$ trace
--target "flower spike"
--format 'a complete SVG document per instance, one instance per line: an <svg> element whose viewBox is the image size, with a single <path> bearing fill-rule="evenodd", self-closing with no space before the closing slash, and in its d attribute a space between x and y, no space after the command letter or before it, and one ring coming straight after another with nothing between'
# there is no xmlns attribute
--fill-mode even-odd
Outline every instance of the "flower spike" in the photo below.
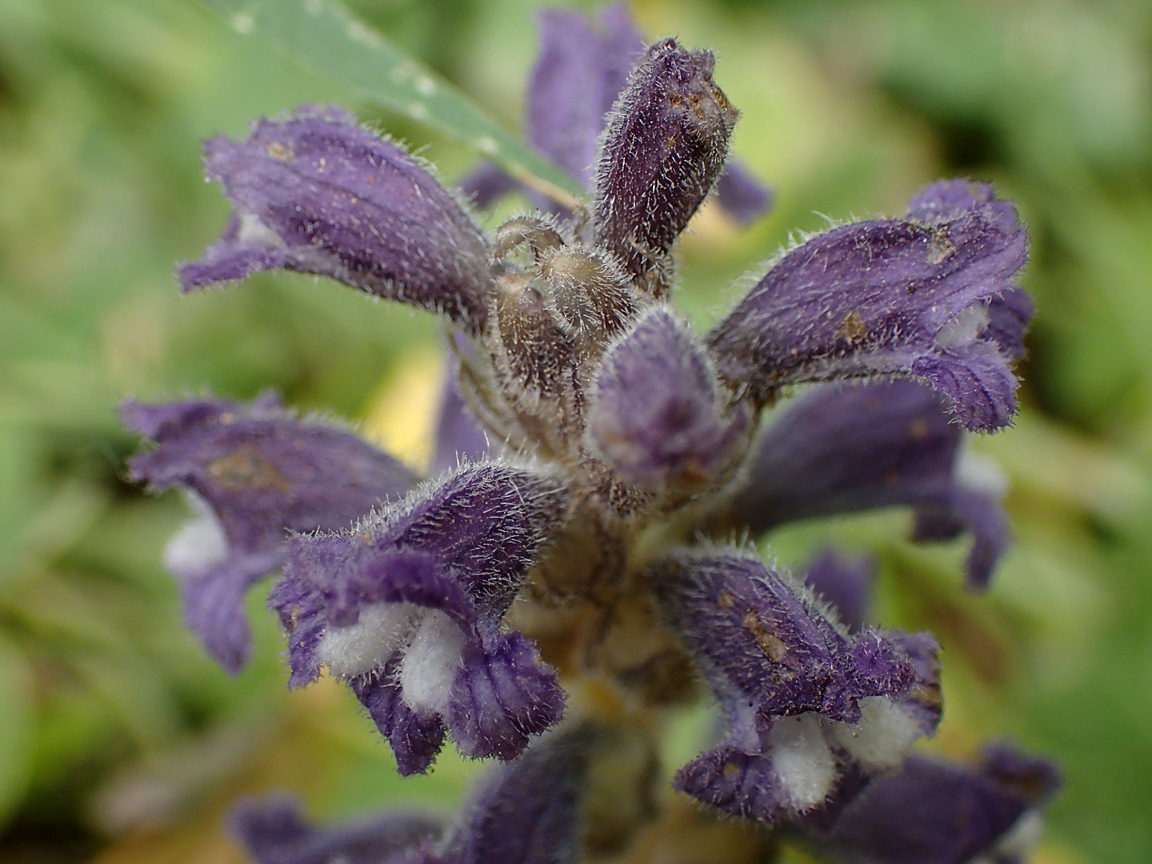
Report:
<svg viewBox="0 0 1152 864"><path fill-rule="evenodd" d="M245 143L217 137L206 144L205 163L209 178L222 182L235 211L222 238L207 250L202 260L181 265L178 277L186 290L242 279L260 270L283 269L328 276L374 295L442 313L469 332L479 333L487 317L487 300L493 278L486 240L455 198L415 160L396 145L359 126L352 115L338 109L312 107L283 118L258 122Z"/></svg>

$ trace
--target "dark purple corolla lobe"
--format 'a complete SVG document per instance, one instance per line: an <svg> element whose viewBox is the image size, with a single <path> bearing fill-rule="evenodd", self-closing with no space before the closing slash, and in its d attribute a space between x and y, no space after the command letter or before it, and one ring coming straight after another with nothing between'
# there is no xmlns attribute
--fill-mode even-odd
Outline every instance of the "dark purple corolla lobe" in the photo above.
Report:
<svg viewBox="0 0 1152 864"><path fill-rule="evenodd" d="M770 425L755 446L743 484L731 500L721 522L758 534L786 522L899 505L911 506L916 516L916 540L948 540L968 529L974 541L967 563L967 583L973 588L983 587L1008 543L1006 521L993 478L982 478L962 452L963 434L932 391L912 381L899 381L845 388L823 387L801 398Z"/></svg>
<svg viewBox="0 0 1152 864"><path fill-rule="evenodd" d="M927 662L936 650L931 637L864 630L850 633L828 608L799 583L736 551L689 552L654 565L649 572L669 622L681 637L719 701L726 724L722 741L680 770L674 784L697 799L736 815L770 823L806 812L826 801L846 768L871 772L896 766L915 740L935 730L922 708L923 693L936 689L935 668Z"/></svg>
<svg viewBox="0 0 1152 864"><path fill-rule="evenodd" d="M741 454L751 418L742 404L729 413L726 398L719 386L708 357L685 324L659 305L645 314L629 332L609 349L601 364L588 409L588 437L593 448L620 479L651 488L696 486L709 481Z"/></svg>
<svg viewBox="0 0 1152 864"><path fill-rule="evenodd" d="M494 463L465 465L444 479L418 488L404 500L373 513L348 532L294 536L291 541L284 576L270 599L288 633L293 685L315 680L322 666L348 682L393 747L401 774L427 771L448 730L462 753L471 757L515 758L533 737L561 719L564 699L553 670L541 662L533 644L519 633L502 631L502 616L517 593L549 529L560 520L565 502L561 483L532 471Z"/></svg>
<svg viewBox="0 0 1152 864"><path fill-rule="evenodd" d="M1053 764L1046 760L1025 756L1003 745L987 748L979 765L971 767L918 756L910 757L899 770L873 779L862 791L831 803L831 812L804 826L804 832L824 851L860 864L968 864L977 860L1022 864L1035 837L1040 806L1054 794L1059 784Z"/></svg>
<svg viewBox="0 0 1152 864"><path fill-rule="evenodd" d="M652 44L614 108L604 132L599 161L594 212L596 242L617 257L640 289L659 297L667 292L670 267L666 253L710 192L724 165L729 138L739 114L712 80L713 56L708 52L686 52L671 38Z"/></svg>
<svg viewBox="0 0 1152 864"><path fill-rule="evenodd" d="M207 249L203 260L182 265L178 274L185 289L241 279L260 270L285 269L328 276L375 295L440 312L471 333L478 333L484 325L492 277L486 240L456 199L423 166L394 144L357 125L354 117L341 110L308 108L282 119L258 121L246 142L217 137L206 144L205 165L209 177L222 183L235 211L221 240Z"/></svg>
<svg viewBox="0 0 1152 864"><path fill-rule="evenodd" d="M379 502L407 491L416 480L405 467L347 430L315 419L301 418L280 407L277 398L267 394L249 403L207 399L148 405L129 400L121 407L122 420L134 431L154 441L156 446L138 453L129 463L129 477L156 492L176 486L189 492L199 512L197 518L173 539L166 554L167 565L181 580L187 623L226 669L235 673L246 663L251 635L243 611L243 594L256 580L282 565L287 531L333 530L348 525Z"/></svg>
<svg viewBox="0 0 1152 864"><path fill-rule="evenodd" d="M993 199L987 186L963 198L956 182L937 184L920 193L906 219L863 222L837 227L789 251L708 338L723 376L758 400L768 400L782 384L881 375L909 375L925 381L943 395L964 427L985 432L1007 425L1016 408L1016 381L1009 363L1023 351L1019 342L1030 308L1012 281L1026 261L1028 237L1010 205Z"/></svg>

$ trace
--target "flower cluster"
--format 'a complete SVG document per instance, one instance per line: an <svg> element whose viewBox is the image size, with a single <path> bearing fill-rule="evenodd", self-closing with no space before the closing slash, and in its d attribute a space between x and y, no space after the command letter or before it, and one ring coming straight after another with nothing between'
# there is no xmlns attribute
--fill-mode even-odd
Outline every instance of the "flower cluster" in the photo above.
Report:
<svg viewBox="0 0 1152 864"><path fill-rule="evenodd" d="M199 515L170 544L167 563L182 583L188 624L229 672L242 669L250 649L242 597L261 576L278 574L269 599L287 634L291 686L305 686L324 671L347 682L392 747L401 774L426 772L449 736L463 755L507 762L456 825L403 815L330 831L308 827L285 801L244 805L234 828L259 861L533 862L578 860L584 769L627 740L655 765L657 744L620 732L629 723L656 728L663 709L711 695L723 719L712 746L676 772L673 786L700 802L761 827L790 829L830 854L863 861L963 861L995 850L1056 786L1049 765L1000 748L972 769L907 756L915 741L933 734L941 718L938 647L931 635L879 630L864 623L871 568L827 554L795 573L767 565L731 536L755 537L785 522L902 504L913 510L918 541L971 535L967 584L985 586L1008 539L997 493L964 469L963 430L992 431L1010 422L1031 301L1015 284L1029 242L1013 208L986 185L958 179L927 186L899 218L843 224L785 251L719 325L700 335L671 308L675 241L710 194L742 222L766 208L771 194L725 157L738 113L713 80L714 57L666 39L646 47L621 6L593 21L571 12L542 13L543 50L530 82L529 140L587 185L589 205L574 210L543 200L489 236L476 225L464 195L446 190L423 163L337 109L312 107L256 124L246 141L210 140L204 162L235 208L223 238L178 272L186 291L277 268L327 276L373 295L433 311L447 319L455 371L445 395L432 470L422 479L338 423L294 414L269 395L245 404L210 398L155 405L125 403L123 421L153 443L131 461L130 475L153 489L184 488ZM588 855L622 850L656 830L675 836L674 808L652 806L619 831L584 836ZM481 207L516 184L490 165L465 180L468 195ZM655 800L652 769L617 778L635 799ZM609 712L566 702L573 687L594 684ZM762 423L760 412L800 384L815 385Z"/></svg>

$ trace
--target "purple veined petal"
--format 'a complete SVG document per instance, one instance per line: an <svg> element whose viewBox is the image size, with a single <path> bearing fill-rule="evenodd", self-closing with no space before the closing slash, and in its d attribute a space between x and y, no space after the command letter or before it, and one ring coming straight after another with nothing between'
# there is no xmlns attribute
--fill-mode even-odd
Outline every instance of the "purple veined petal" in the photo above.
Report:
<svg viewBox="0 0 1152 864"><path fill-rule="evenodd" d="M352 679L349 683L357 698L366 709L382 735L388 740L396 758L398 772L403 776L426 773L442 748L446 734L443 718L437 714L423 714L412 709L403 700L400 686L394 680L399 674L399 659L378 675L367 675Z"/></svg>
<svg viewBox="0 0 1152 864"><path fill-rule="evenodd" d="M729 413L707 354L684 324L663 307L654 307L642 316L632 328L607 351L595 382L587 416L587 434L590 444L620 479L647 487L694 486L711 480L739 457L746 442L750 421L749 411L742 403Z"/></svg>
<svg viewBox="0 0 1152 864"><path fill-rule="evenodd" d="M822 804L834 789L840 767L817 722L811 714L779 719L757 734L764 739L751 751L731 743L724 743L704 753L678 771L673 781L674 787L702 802L734 816L770 824L793 818Z"/></svg>
<svg viewBox="0 0 1152 864"><path fill-rule="evenodd" d="M758 180L737 160L729 159L716 182L715 191L717 204L740 225L746 226L765 215L772 209L774 198L773 191Z"/></svg>
<svg viewBox="0 0 1152 864"><path fill-rule="evenodd" d="M240 279L260 270L277 268L328 276L369 293L442 313L471 333L482 331L493 277L486 240L460 204L424 167L397 146L360 127L352 116L339 110L307 108L287 117L257 122L246 142L217 137L207 142L205 160L208 177L221 182L236 211L220 241L208 248L202 261L183 264L178 274L185 290Z"/></svg>
<svg viewBox="0 0 1152 864"><path fill-rule="evenodd" d="M755 445L744 482L717 521L724 526L745 528L755 535L787 522L898 505L912 506L917 518L915 539L949 540L967 528L975 538L967 568L967 583L974 588L983 587L1008 543L1006 523L996 490L983 489L968 477L961 448L962 434L931 390L909 380L840 389L829 385L806 395L775 419Z"/></svg>
<svg viewBox="0 0 1152 864"><path fill-rule="evenodd" d="M495 770L466 807L456 825L436 851L443 864L575 864L580 859L580 826L579 809L585 781L588 753L592 736L586 729L580 727L556 733L535 745L516 761Z"/></svg>
<svg viewBox="0 0 1152 864"><path fill-rule="evenodd" d="M668 250L709 193L724 164L729 138L738 114L712 80L713 56L708 52L688 53L670 38L651 45L613 110L603 136L598 166L594 219L596 243L616 255L639 289L658 297L668 291Z"/></svg>
<svg viewBox="0 0 1152 864"><path fill-rule="evenodd" d="M817 808L832 794L846 768L872 773L896 767L915 741L936 729L924 703L939 693L934 641L926 635L866 630L852 634L801 583L771 571L761 563L738 552L686 552L653 565L648 572L668 622L680 636L723 709L726 728L721 742L681 770L675 781L678 788L733 815L773 823Z"/></svg>
<svg viewBox="0 0 1152 864"><path fill-rule="evenodd" d="M532 738L559 722L563 716L565 699L553 669L541 661L533 643L521 634L515 631L491 637L465 651L462 665L454 680L447 720L447 724L461 752L471 758L496 757L508 762L520 756Z"/></svg>
<svg viewBox="0 0 1152 864"><path fill-rule="evenodd" d="M1006 749L1000 756L985 756L984 764L972 767L916 756L910 757L899 771L878 776L846 802L836 802L837 814L829 823L806 826L806 833L824 850L862 864L965 864L974 860L1019 861L1027 853L1028 837L1041 804L1056 790L1055 770L1047 760L1031 759ZM1008 761L1009 756L1019 771L1012 779L997 775L996 760Z"/></svg>
<svg viewBox="0 0 1152 864"><path fill-rule="evenodd" d="M876 562L869 558L846 559L830 550L824 550L808 563L804 571L804 580L819 596L835 608L841 621L852 631L858 631L863 627L871 598L876 574Z"/></svg>
<svg viewBox="0 0 1152 864"><path fill-rule="evenodd" d="M345 429L313 419L300 418L280 407L276 397L267 394L249 403L205 399L150 405L128 400L121 409L125 424L154 441L157 446L142 451L129 462L129 479L147 483L150 492L179 486L189 492L200 513L173 539L165 555L169 569L181 579L188 624L227 670L234 673L245 665L251 637L242 607L243 595L253 582L281 566L286 532L337 528L348 524L380 501L409 489L416 479L401 464Z"/></svg>
<svg viewBox="0 0 1152 864"><path fill-rule="evenodd" d="M964 209L957 206L961 184L935 184L913 201L913 211L904 219L863 222L836 227L787 252L708 339L722 375L757 400L768 400L778 388L789 383L887 375L909 375L926 381L946 397L959 420L969 429L987 431L1006 425L1015 409L1016 381L1009 362L1021 352L1020 337L1029 308L1015 293L1014 278L1027 259L1028 237L1009 203L992 200L989 187L971 187ZM928 204L939 187L948 192L934 209Z"/></svg>
<svg viewBox="0 0 1152 864"><path fill-rule="evenodd" d="M387 813L353 821L331 828L322 828L311 825L301 815L299 805L288 796L271 796L264 799L244 799L233 806L228 819L230 832L246 850L254 864L325 864L337 860L351 864L377 864L404 850L418 846L436 838L444 830L440 820L428 814L408 813Z"/></svg>
<svg viewBox="0 0 1152 864"><path fill-rule="evenodd" d="M409 577L426 581L431 595L448 604L447 585L457 586L452 595L467 599L437 607L421 603L462 618L482 614L498 619L515 596L541 544L560 519L567 500L562 483L554 478L504 463L463 464L450 474L422 484L404 498L363 518L354 531L295 536L290 545L291 579L316 587L334 624L354 624L359 607L380 602L411 602L389 599L397 584L409 584ZM461 602L478 611L461 613ZM427 562L421 566L416 559L422 556Z"/></svg>
<svg viewBox="0 0 1152 864"><path fill-rule="evenodd" d="M991 300L988 307L989 322L984 334L986 338L994 340L1004 355L1016 359L1022 357L1026 352L1023 340L1035 311L1034 304L1029 294L1021 288L1007 291Z"/></svg>

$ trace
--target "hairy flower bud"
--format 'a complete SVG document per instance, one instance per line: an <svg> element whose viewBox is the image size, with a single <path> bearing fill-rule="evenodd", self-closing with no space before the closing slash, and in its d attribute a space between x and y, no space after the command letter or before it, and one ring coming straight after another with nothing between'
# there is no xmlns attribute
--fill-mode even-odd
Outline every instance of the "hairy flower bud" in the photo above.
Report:
<svg viewBox="0 0 1152 864"><path fill-rule="evenodd" d="M596 242L618 257L638 288L659 298L667 292L669 273L667 253L711 189L724 164L729 138L739 114L712 80L714 58L710 52L688 53L670 38L652 45L614 108L604 134L599 163L594 214Z"/></svg>

